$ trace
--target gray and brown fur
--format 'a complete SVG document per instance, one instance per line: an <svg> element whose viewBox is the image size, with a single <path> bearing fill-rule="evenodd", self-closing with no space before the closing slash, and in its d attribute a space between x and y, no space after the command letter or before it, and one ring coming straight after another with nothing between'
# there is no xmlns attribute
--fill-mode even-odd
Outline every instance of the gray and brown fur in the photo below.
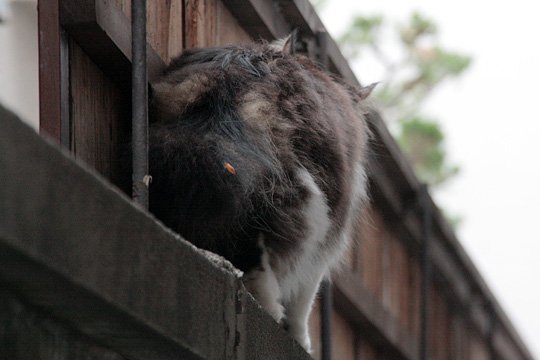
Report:
<svg viewBox="0 0 540 360"><path fill-rule="evenodd" d="M338 262L339 255L345 248L353 217L361 210L366 199L365 161L368 133L364 112L364 92L350 89L336 81L305 57L293 55L287 49L291 47L290 40L280 44L253 44L249 46L187 50L172 62L159 80L152 85L152 124L150 130L150 170L153 180L150 190L150 210L167 225L198 246L224 256L245 273L245 285L276 320L287 324L292 334L309 350L310 345L305 326L313 298L321 278ZM328 219L313 219L312 214L319 214Z"/></svg>

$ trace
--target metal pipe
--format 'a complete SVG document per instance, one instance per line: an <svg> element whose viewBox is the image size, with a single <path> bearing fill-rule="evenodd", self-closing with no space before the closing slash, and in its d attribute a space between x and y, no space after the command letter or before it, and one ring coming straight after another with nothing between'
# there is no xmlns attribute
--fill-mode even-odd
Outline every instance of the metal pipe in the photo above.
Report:
<svg viewBox="0 0 540 360"><path fill-rule="evenodd" d="M425 183L420 190L420 202L422 214L423 230L423 236L421 260L421 269L422 277L421 286L420 333L420 337L419 356L420 360L426 360L428 357L428 340L427 336L428 332L429 310L429 292L431 280L431 266L429 254L430 250L430 245L432 230L432 213L431 202L428 191L428 187Z"/></svg>
<svg viewBox="0 0 540 360"><path fill-rule="evenodd" d="M132 3L132 163L133 167L132 178L132 196L135 202L144 209L148 209L148 187L151 179L148 173L148 84L146 56L146 0L133 0Z"/></svg>
<svg viewBox="0 0 540 360"><path fill-rule="evenodd" d="M331 324L332 310L333 305L332 292L332 286L329 280L325 279L321 284L320 295L321 293L320 308L320 316L321 320L320 325L321 335L320 333L321 347L321 360L332 360Z"/></svg>

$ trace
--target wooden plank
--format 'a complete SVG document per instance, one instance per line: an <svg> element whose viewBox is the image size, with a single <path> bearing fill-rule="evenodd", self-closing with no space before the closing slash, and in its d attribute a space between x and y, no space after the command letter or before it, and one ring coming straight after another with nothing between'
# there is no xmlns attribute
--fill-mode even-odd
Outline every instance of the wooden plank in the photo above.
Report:
<svg viewBox="0 0 540 360"><path fill-rule="evenodd" d="M453 349L452 352L454 359L466 359L468 352L468 330L463 317L459 314L454 313L452 316L451 331L453 334L453 340L451 345Z"/></svg>
<svg viewBox="0 0 540 360"><path fill-rule="evenodd" d="M415 339L419 340L420 330L420 304L421 300L420 296L421 290L421 277L422 275L419 264L416 258L411 257L408 263L408 271L409 275L408 288L408 307L407 311L409 320L407 329Z"/></svg>
<svg viewBox="0 0 540 360"><path fill-rule="evenodd" d="M168 0L166 1L152 1L148 2L147 12L148 32L149 42L151 45L165 62L168 63L172 57L178 55L181 51L183 46L182 41L183 21L183 8L181 0Z"/></svg>
<svg viewBox="0 0 540 360"><path fill-rule="evenodd" d="M130 129L130 93L125 91L105 75L92 61L79 45L72 40L70 45L71 51L70 61L71 83L71 106L73 139L72 144L72 151L77 158L83 161L129 193L131 188L130 183L130 166L121 162L129 162L128 136Z"/></svg>
<svg viewBox="0 0 540 360"><path fill-rule="evenodd" d="M474 333L470 340L469 353L467 357L468 359L481 360L490 360L488 348L481 337L475 334Z"/></svg>
<svg viewBox="0 0 540 360"><path fill-rule="evenodd" d="M218 0L193 0L186 3L185 34L184 42L187 48L221 46L231 44L235 44L248 43L252 41L251 37L241 25L242 21L241 18L235 18L230 11L231 7L226 7L222 1Z"/></svg>
<svg viewBox="0 0 540 360"><path fill-rule="evenodd" d="M223 3L229 10L243 28L250 34L252 38L257 39L273 40L287 36L292 30L291 25L285 19L276 2L263 0L251 0L247 1L241 0L223 0Z"/></svg>
<svg viewBox="0 0 540 360"><path fill-rule="evenodd" d="M61 76L60 63L61 49L59 11L60 13L59 0L39 0L38 5L39 67L39 80L40 132L45 133L60 144L61 141Z"/></svg>
<svg viewBox="0 0 540 360"><path fill-rule="evenodd" d="M413 360L418 359L418 346L415 338L413 338L407 330L403 328L397 319L390 314L373 295L367 288L357 281L354 274L344 272L333 278L334 298L335 308L345 316L355 327L359 328L368 340L387 350L389 358L396 359L404 359Z"/></svg>
<svg viewBox="0 0 540 360"><path fill-rule="evenodd" d="M309 332L311 341L312 349L312 356L314 360L321 360L321 325L320 318L321 320L320 311L320 298L316 298L314 303L312 309L309 320Z"/></svg>
<svg viewBox="0 0 540 360"><path fill-rule="evenodd" d="M331 323L332 333L332 359L349 360L355 360L356 358L355 349L355 332L353 328L343 316L335 310L333 310Z"/></svg>
<svg viewBox="0 0 540 360"><path fill-rule="evenodd" d="M362 263L363 267L361 272L362 278L362 282L369 291L377 298L382 300L383 292L382 286L383 262L382 256L383 242L383 233L384 225L378 214L372 210L368 215L370 219L369 226L366 226L363 230L363 239L360 251L362 258Z"/></svg>
<svg viewBox="0 0 540 360"><path fill-rule="evenodd" d="M67 149L71 149L72 131L71 121L70 80L70 65L69 61L70 57L69 46L69 37L63 29L61 31L61 52L60 57L61 79L60 87L61 89L61 133L60 140L62 146Z"/></svg>
<svg viewBox="0 0 540 360"><path fill-rule="evenodd" d="M246 44L253 41L252 35L247 33L244 28L240 25L239 20L233 16L229 10L222 1L218 1L216 11L216 31L215 46L223 46L233 44Z"/></svg>
<svg viewBox="0 0 540 360"><path fill-rule="evenodd" d="M407 329L409 328L410 315L409 311L410 307L409 302L409 271L408 262L413 260L409 255L403 245L397 239L394 241L395 261L395 268L394 266L395 274L396 300L395 306L398 318L403 327Z"/></svg>
<svg viewBox="0 0 540 360"><path fill-rule="evenodd" d="M519 348L519 346L513 343L512 338L508 332L502 327L498 327L495 329L494 338L493 336L495 352L500 355L504 359L521 359Z"/></svg>
<svg viewBox="0 0 540 360"><path fill-rule="evenodd" d="M238 274L228 262L205 253L166 229L149 214L141 210L97 174L78 164L12 115L7 115L0 109L0 167L7 178L0 189L0 289L6 284L29 303L45 313L60 319L70 327L127 358L134 359L193 359L308 360L309 356L280 325L275 322L245 291ZM239 352L245 347L248 354Z"/></svg>
<svg viewBox="0 0 540 360"><path fill-rule="evenodd" d="M379 358L377 350L368 340L362 337L359 337L357 341L357 359L360 360L378 360Z"/></svg>
<svg viewBox="0 0 540 360"><path fill-rule="evenodd" d="M147 41L156 51L156 52L165 62L169 62L171 58L179 54L183 47L183 0L166 0L164 1L147 1ZM123 12L127 19L131 20L131 0L114 0L114 2Z"/></svg>
<svg viewBox="0 0 540 360"><path fill-rule="evenodd" d="M124 86L128 87L130 82L131 36L131 25L128 18L117 4L104 0L61 0L61 23L68 33L90 57L108 76ZM147 45L148 76L150 81L159 76L166 63L151 45Z"/></svg>
<svg viewBox="0 0 540 360"><path fill-rule="evenodd" d="M129 200L92 173L78 165L64 153L43 140L29 128L16 120L2 117L0 132L5 135L0 138L0 164L7 178L0 191L0 277L2 284L7 283L31 304L68 323L71 327L133 359L200 359L197 352L216 358L226 346L233 347L224 330L225 313L231 308L234 313L236 288L232 275L216 268L190 245L173 236L146 214L135 208ZM194 282L188 272L190 268L199 276L205 277L205 284ZM202 301L207 304L194 319L192 310ZM195 325L201 321L206 324L204 330ZM181 345L183 341L191 342L191 348ZM198 291L208 292L209 284L213 291L204 295ZM195 297L183 296L190 293Z"/></svg>
<svg viewBox="0 0 540 360"><path fill-rule="evenodd" d="M217 0L190 0L185 3L185 10L184 41L186 48L203 47L209 47L215 45L216 33Z"/></svg>
<svg viewBox="0 0 540 360"><path fill-rule="evenodd" d="M167 62L176 56L180 54L185 47L183 40L184 22L184 0L172 0L169 9L169 26L168 31Z"/></svg>

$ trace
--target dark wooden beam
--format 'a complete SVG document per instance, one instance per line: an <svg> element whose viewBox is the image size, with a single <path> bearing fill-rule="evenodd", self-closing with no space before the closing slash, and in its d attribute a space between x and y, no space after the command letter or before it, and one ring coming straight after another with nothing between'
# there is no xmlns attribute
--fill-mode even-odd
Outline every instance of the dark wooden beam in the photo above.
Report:
<svg viewBox="0 0 540 360"><path fill-rule="evenodd" d="M291 32L291 27L284 18L278 7L276 2L263 0L221 0L237 20L242 27L255 39L264 39L269 41L287 36Z"/></svg>
<svg viewBox="0 0 540 360"><path fill-rule="evenodd" d="M97 174L75 162L69 155L38 135L29 127L0 107L0 167L6 179L0 188L0 288L6 288L47 316L57 319L93 341L109 348L130 359L223 359L284 360L288 359L309 360L309 355L255 301L244 288L237 271L226 260L198 249L158 223L151 215L135 207L131 201Z"/></svg>
<svg viewBox="0 0 540 360"><path fill-rule="evenodd" d="M38 30L39 52L39 74L40 132L46 134L59 143L61 142L61 72L60 68L61 46L61 40L59 16L59 0L39 0L38 5Z"/></svg>
<svg viewBox="0 0 540 360"><path fill-rule="evenodd" d="M97 0L62 0L60 4L60 11L61 25L68 33L106 74L118 82L129 85L131 74L131 23L122 10L111 1ZM159 75L165 66L165 62L149 44L147 44L148 79L151 81Z"/></svg>
<svg viewBox="0 0 540 360"><path fill-rule="evenodd" d="M375 298L360 282L355 274L350 273L342 273L333 279L334 287L334 298L336 309L343 314L357 327L366 330L361 333L368 337L383 348L388 349L389 355L393 359L418 360L417 340L411 334L402 327L398 320L393 317L389 312L384 309L380 301Z"/></svg>

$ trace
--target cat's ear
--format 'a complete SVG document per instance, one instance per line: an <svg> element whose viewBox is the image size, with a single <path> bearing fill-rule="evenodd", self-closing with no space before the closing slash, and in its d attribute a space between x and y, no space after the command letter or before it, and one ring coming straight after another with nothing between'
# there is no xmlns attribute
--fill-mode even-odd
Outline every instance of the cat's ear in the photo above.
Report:
<svg viewBox="0 0 540 360"><path fill-rule="evenodd" d="M275 50L280 51L286 54L293 55L294 55L296 46L297 35L297 31L295 28L287 37L280 39L276 40L271 43L271 45Z"/></svg>
<svg viewBox="0 0 540 360"><path fill-rule="evenodd" d="M294 55L295 53L297 37L297 29L294 29L288 36L285 40L283 44L282 52L287 54Z"/></svg>
<svg viewBox="0 0 540 360"><path fill-rule="evenodd" d="M378 81L367 86L363 86L358 89L358 94L361 100L362 99L363 100L367 98L371 95L372 92L379 83Z"/></svg>

